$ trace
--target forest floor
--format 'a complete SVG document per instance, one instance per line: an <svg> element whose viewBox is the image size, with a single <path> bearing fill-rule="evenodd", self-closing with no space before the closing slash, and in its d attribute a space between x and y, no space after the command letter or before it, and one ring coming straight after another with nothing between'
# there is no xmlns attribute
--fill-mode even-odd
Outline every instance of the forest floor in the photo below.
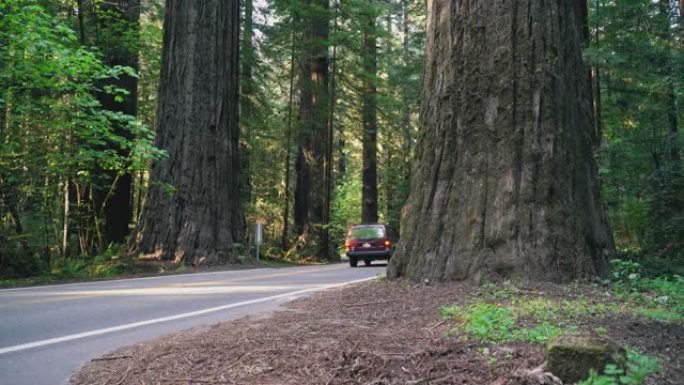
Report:
<svg viewBox="0 0 684 385"><path fill-rule="evenodd" d="M577 330L608 337L644 355L656 356L661 369L646 380L646 384L684 384L684 327L681 303L674 305L660 293L614 290L601 285L579 284L566 285L499 282L476 288L460 283L436 284L415 284L404 281L392 282L380 278L371 282L327 291L289 303L285 309L266 318L248 318L211 327L207 330L188 332L125 348L93 360L73 376L72 384L379 384L524 384L521 374L544 363L544 340L560 332Z"/></svg>

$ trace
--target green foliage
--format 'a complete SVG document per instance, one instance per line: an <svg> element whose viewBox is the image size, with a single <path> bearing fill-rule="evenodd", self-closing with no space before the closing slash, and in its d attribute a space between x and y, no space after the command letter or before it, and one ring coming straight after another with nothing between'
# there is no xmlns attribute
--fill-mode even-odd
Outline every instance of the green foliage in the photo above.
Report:
<svg viewBox="0 0 684 385"><path fill-rule="evenodd" d="M487 283L477 292L472 294L473 301L438 308L443 319L456 321L454 330L484 342L493 343L512 341L525 341L535 343L543 343L562 332L571 332L579 330L577 324L582 324L588 317L597 318L616 316L642 318L671 323L678 323L684 321L684 279L679 276L668 278L638 278L640 267L632 263L622 261L616 263L615 275L626 281L616 281L609 286L609 291L602 288L595 294L604 297L605 301L588 300L582 297L567 299L550 298L543 296L530 296L508 280L500 284ZM605 335L607 331L603 326L595 326L594 331Z"/></svg>
<svg viewBox="0 0 684 385"><path fill-rule="evenodd" d="M684 60L684 48L678 41L682 26L675 2L640 0L591 0L589 6L593 41L586 53L587 60L600 71L601 93L601 110L603 139L599 161L602 191L620 257L638 260L647 268L650 275L682 273L684 257L682 243L684 236L684 167L682 161L682 113L684 73L680 65Z"/></svg>
<svg viewBox="0 0 684 385"><path fill-rule="evenodd" d="M641 271L641 265L638 263L633 261L617 259L610 260L612 267L612 273L613 277L617 282L626 283L630 283L637 280Z"/></svg>
<svg viewBox="0 0 684 385"><path fill-rule="evenodd" d="M102 211L107 202L106 197L98 206L92 199L93 189L109 190L115 181L101 177L103 172L119 176L132 171L146 169L149 161L160 157L164 154L152 145L154 132L133 117L103 109L96 95L109 93L119 100L129 92L109 84L109 80L136 74L130 67L105 65L100 52L82 44L56 6L42 6L45 2L34 0L5 0L0 7L0 177L3 186L0 196L0 238L3 242L0 276L19 276L48 273L56 255L95 254L106 247L102 238ZM81 262L75 262L73 267L56 266L61 271L77 271ZM77 239L63 229L76 229Z"/></svg>
<svg viewBox="0 0 684 385"><path fill-rule="evenodd" d="M331 238L336 245L343 246L345 235L349 226L353 224L357 224L361 222L361 177L350 173L336 186L333 205L331 215L331 225L330 230Z"/></svg>
<svg viewBox="0 0 684 385"><path fill-rule="evenodd" d="M484 303L477 303L466 309L457 308L452 310L453 314L460 319L464 331L469 334L482 341L493 342L506 340L512 338L512 329L517 320L510 309L492 304Z"/></svg>
<svg viewBox="0 0 684 385"><path fill-rule="evenodd" d="M615 295L631 304L632 313L637 316L668 322L678 322L684 320L684 278L678 275L674 275L670 277L664 276L652 278L643 276L643 267L637 262L621 260L612 260L614 281L613 290Z"/></svg>
<svg viewBox="0 0 684 385"><path fill-rule="evenodd" d="M528 327L523 326L519 321L524 312L519 312L519 308L502 306L497 304L484 302L478 302L465 306L456 305L439 308L442 318L458 320L456 330L461 331L483 342L495 343L518 340L536 343L542 343L561 332L561 328L543 321L536 326Z"/></svg>
<svg viewBox="0 0 684 385"><path fill-rule="evenodd" d="M625 369L621 368L614 364L607 364L603 374L598 374L595 370L591 370L589 378L578 383L578 385L639 385L643 384L647 376L656 372L661 368L657 358L650 356L641 354L634 350L628 350L627 355L627 359L625 365Z"/></svg>

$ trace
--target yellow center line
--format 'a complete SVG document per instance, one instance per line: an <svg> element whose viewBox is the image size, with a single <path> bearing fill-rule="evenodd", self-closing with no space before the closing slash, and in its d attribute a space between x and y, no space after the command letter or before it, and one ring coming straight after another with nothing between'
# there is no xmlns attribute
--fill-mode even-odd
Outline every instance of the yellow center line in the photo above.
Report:
<svg viewBox="0 0 684 385"><path fill-rule="evenodd" d="M189 283L161 285L139 288L108 290L102 290L83 293L75 293L71 294L62 292L52 293L44 293L32 294L20 293L12 294L13 297L31 297L48 295L51 298L42 298L31 300L12 302L6 304L0 305L0 308L36 304L40 304L91 298L113 296L136 295L140 295L141 291L148 289L154 289L154 290L190 287L213 286L230 283L279 277L299 275L311 273L317 273L338 270L347 266L342 265L329 268L331 269L295 271L280 273L265 274L256 276L232 278L221 280L205 281Z"/></svg>
<svg viewBox="0 0 684 385"><path fill-rule="evenodd" d="M192 283L174 284L162 287L182 287L203 286L207 286L219 284L245 281L258 279L279 277L288 276L298 275L315 272L322 272L319 270L315 271L296 271L284 273L269 274L258 276L225 279L223 280L205 281ZM324 271L341 269L346 267L346 264L341 266L334 266L333 268L324 270Z"/></svg>

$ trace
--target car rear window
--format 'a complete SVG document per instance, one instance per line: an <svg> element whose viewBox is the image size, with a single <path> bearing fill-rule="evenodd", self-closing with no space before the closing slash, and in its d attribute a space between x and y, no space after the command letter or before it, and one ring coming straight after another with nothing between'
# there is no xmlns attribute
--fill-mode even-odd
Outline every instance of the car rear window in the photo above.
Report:
<svg viewBox="0 0 684 385"><path fill-rule="evenodd" d="M350 238L354 240L363 240L370 239L385 238L385 231L383 227L377 226L379 227L355 227L350 230Z"/></svg>

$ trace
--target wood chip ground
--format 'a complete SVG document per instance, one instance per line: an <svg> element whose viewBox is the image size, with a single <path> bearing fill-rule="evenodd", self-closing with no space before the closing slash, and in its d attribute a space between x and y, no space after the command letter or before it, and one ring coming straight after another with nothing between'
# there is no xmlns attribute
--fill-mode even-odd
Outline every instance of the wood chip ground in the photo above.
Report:
<svg viewBox="0 0 684 385"><path fill-rule="evenodd" d="M489 384L504 385L522 383L515 373L540 366L544 362L543 346L520 342L495 345L482 344L454 332L452 321L443 321L437 308L470 299L478 289L459 283L420 285L405 282L375 281L324 292L288 304L287 308L267 318L248 318L211 327L207 330L182 333L121 349L91 361L70 380L73 385L130 385L170 384L187 385L220 384L361 384L370 385ZM684 326L620 317L606 319L585 319L585 325L604 326L618 342L636 347L647 353L658 356L664 364L664 370L647 380L649 384L684 384ZM592 295L590 290L580 293L574 288L546 284L522 288L517 295L528 296L543 295L561 298Z"/></svg>

